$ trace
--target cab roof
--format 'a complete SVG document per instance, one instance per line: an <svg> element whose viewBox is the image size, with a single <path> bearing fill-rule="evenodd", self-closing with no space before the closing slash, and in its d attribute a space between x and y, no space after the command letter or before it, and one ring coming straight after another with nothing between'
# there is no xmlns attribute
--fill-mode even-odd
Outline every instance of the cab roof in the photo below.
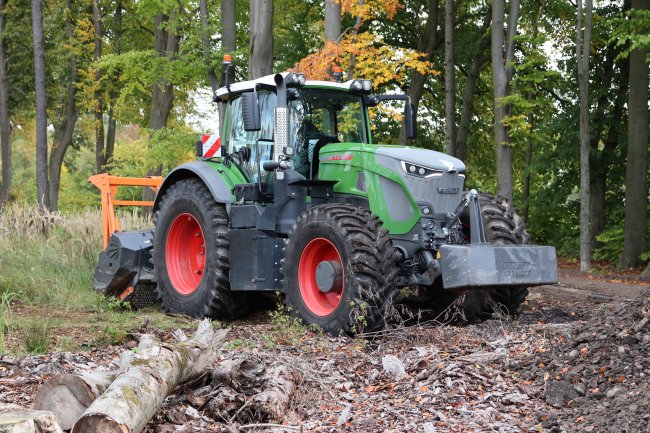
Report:
<svg viewBox="0 0 650 433"><path fill-rule="evenodd" d="M230 91L225 87L220 87L216 92L217 99L226 100L232 95L233 96L248 91L254 91L258 86L275 88L276 86L274 79L276 74L272 74L257 79L233 83L230 86ZM304 87L315 87L337 89L345 91L349 91L350 87L354 80L349 80L342 83L331 81L307 80ZM285 72L281 74L285 77L290 73Z"/></svg>

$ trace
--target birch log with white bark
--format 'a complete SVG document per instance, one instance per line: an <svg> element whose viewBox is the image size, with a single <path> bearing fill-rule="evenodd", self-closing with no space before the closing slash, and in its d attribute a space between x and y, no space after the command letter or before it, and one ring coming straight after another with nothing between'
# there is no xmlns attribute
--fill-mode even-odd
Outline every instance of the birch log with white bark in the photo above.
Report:
<svg viewBox="0 0 650 433"><path fill-rule="evenodd" d="M119 371L101 371L99 372L83 372L79 374L64 374L55 376L48 380L39 390L34 398L33 409L38 410L49 411L55 414L63 430L70 430L76 422L97 397L105 391L117 375Z"/></svg>
<svg viewBox="0 0 650 433"><path fill-rule="evenodd" d="M63 432L57 421L56 417L52 412L26 409L14 404L0 404L0 433L63 433Z"/></svg>
<svg viewBox="0 0 650 433"><path fill-rule="evenodd" d="M83 415L72 428L72 433L102 432L137 433L143 430L146 425L160 407L167 396L177 386L203 374L215 359L217 350L223 345L228 330L214 331L211 321L204 320L200 324L192 339L184 339L181 333L178 343L161 343L155 340L144 349L133 355L126 365L121 366L122 370L111 384L86 410Z"/></svg>

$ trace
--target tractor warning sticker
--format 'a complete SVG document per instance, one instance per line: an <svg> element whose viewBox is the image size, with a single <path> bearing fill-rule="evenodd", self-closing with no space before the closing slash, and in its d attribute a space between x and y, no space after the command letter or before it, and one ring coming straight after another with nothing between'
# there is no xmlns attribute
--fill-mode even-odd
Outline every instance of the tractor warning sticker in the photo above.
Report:
<svg viewBox="0 0 650 433"><path fill-rule="evenodd" d="M215 134L211 135L202 135L201 139L202 145L202 154L204 158L218 157L222 156L221 147L221 138Z"/></svg>

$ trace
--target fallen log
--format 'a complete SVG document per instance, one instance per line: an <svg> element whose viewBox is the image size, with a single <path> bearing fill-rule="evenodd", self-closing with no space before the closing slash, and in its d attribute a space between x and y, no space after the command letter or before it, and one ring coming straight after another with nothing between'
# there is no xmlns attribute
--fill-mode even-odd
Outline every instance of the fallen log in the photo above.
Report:
<svg viewBox="0 0 650 433"><path fill-rule="evenodd" d="M0 404L0 433L63 433L63 432L55 416L52 412L26 409L14 404Z"/></svg>
<svg viewBox="0 0 650 433"><path fill-rule="evenodd" d="M99 371L87 371L74 374L64 374L55 376L48 380L39 390L35 397L32 405L33 409L53 412L63 430L70 430L78 419L79 420L86 410L110 385L121 371L128 366L134 355L134 351L125 351L121 355L113 370ZM149 335L142 336L135 352L142 353L154 343L154 339Z"/></svg>
<svg viewBox="0 0 650 433"><path fill-rule="evenodd" d="M185 340L184 336L179 334L176 338L183 340L176 343L161 343L152 338L145 348L121 363L121 370L107 389L90 404L82 416L73 426L72 433L89 433L93 432L112 433L140 433L159 408L168 394L177 386L203 374L216 357L216 352L225 341L227 330L214 331L212 324L209 320L201 321L193 338Z"/></svg>
<svg viewBox="0 0 650 433"><path fill-rule="evenodd" d="M104 371L100 372L86 372L78 374L66 374L54 376L42 386L34 398L33 409L53 412L63 430L70 430L74 424L97 397L105 391L117 375L119 371Z"/></svg>
<svg viewBox="0 0 650 433"><path fill-rule="evenodd" d="M204 405L208 413L215 419L224 419L232 423L236 420L243 422L264 420L283 421L288 407L292 399L301 378L297 370L287 365L274 363L267 365L258 357L245 354L234 359L225 360L219 363L212 372L212 385L215 389L213 397Z"/></svg>

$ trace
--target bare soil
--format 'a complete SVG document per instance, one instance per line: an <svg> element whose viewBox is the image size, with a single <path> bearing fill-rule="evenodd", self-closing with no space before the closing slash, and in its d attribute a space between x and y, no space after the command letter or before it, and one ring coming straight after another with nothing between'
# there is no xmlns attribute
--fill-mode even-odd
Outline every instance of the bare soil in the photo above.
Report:
<svg viewBox="0 0 650 433"><path fill-rule="evenodd" d="M229 345L221 351L221 358L252 358L268 369L283 365L295 373L297 387L285 412L273 415L247 410L246 404L257 388L245 383L223 384L212 374L172 395L150 423L147 432L241 431L368 432L650 432L650 281L639 278L637 272L616 274L609 270L597 275L582 275L569 264L562 264L560 285L533 288L518 318L496 317L481 323L427 323L393 329L373 339L330 337L288 325L267 311L260 311L246 320L230 323ZM170 332L144 327L134 330L131 337L121 345L106 345L75 353L59 352L41 356L0 357L0 401L29 405L39 386L54 374L108 366L121 350L134 346L139 333L154 332L168 339ZM264 423L281 424L285 428L260 426Z"/></svg>

